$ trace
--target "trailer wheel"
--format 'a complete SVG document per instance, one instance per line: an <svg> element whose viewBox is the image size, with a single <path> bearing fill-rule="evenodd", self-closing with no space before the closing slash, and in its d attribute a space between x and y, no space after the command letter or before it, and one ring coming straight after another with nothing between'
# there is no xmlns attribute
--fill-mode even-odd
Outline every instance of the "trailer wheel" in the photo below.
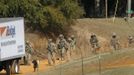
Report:
<svg viewBox="0 0 134 75"><path fill-rule="evenodd" d="M20 69L19 60L14 60L12 64L12 73L17 74L19 73Z"/></svg>
<svg viewBox="0 0 134 75"><path fill-rule="evenodd" d="M11 66L7 61L6 66L6 75L11 75Z"/></svg>
<svg viewBox="0 0 134 75"><path fill-rule="evenodd" d="M3 69L3 68L4 67L0 66L0 71L4 70Z"/></svg>

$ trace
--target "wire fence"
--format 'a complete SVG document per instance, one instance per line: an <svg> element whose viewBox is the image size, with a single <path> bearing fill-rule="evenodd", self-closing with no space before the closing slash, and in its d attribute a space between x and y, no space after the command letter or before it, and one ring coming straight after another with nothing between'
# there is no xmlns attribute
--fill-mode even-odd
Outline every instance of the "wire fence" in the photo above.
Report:
<svg viewBox="0 0 134 75"><path fill-rule="evenodd" d="M60 65L56 66L55 68L50 70L45 73L45 75L90 75L88 74L93 75L103 75L104 71L107 69L112 68L110 67L107 68L107 65L104 64L108 64L114 61L114 60L118 60L125 56L126 54L126 52L130 52L130 53L130 54L134 53L134 52L131 52L132 51L134 51L132 48L130 50L128 49L118 50L112 53L111 52L107 52L103 53L99 52L98 54L92 54L87 52L92 52L87 50L90 50L89 46L88 48L89 44L88 46L87 42L85 46L85 41L87 40L86 38L83 42L83 38L85 38L85 36L81 37L83 36L78 35L78 40L81 42L78 42L78 45L81 47L78 47L76 52L77 56L77 59L73 59L67 63L62 63L62 61L60 61ZM132 25L128 23L128 26L133 33L134 29L130 26ZM81 32L80 34L82 34ZM83 46L80 46L81 45ZM128 54L129 56L129 53ZM87 55L88 54L90 55Z"/></svg>
<svg viewBox="0 0 134 75"><path fill-rule="evenodd" d="M46 72L45 75L90 75L88 74L93 75L103 75L103 72L105 72L105 70L110 68L112 67L107 68L107 66L103 64L108 64L112 62L113 59L113 62L116 58L118 60L122 57L128 54L126 54L127 51L129 55L130 53L132 54L134 53L134 49L128 50L124 49L124 50L113 52L115 53L103 53L91 56L91 57L76 59L78 60L73 60L67 63L62 63L54 68L55 69L52 69Z"/></svg>

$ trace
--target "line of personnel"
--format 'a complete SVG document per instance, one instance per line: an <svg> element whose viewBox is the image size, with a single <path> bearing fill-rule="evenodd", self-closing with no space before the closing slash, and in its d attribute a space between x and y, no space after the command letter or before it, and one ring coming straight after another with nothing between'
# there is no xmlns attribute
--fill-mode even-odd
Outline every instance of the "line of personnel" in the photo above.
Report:
<svg viewBox="0 0 134 75"><path fill-rule="evenodd" d="M56 43L53 43L55 42L51 39L48 39L47 54L48 60L48 64L50 65L54 65L56 60L56 58L57 58L62 61L65 60L69 61L72 56L72 55L75 51L76 47L76 41L78 41L74 35L72 35L66 39L65 38L63 35L64 34L60 34L56 41ZM89 40L89 45L90 43L92 53L96 54L98 49L102 48L100 47L98 37L97 38L96 34L92 33ZM117 33L113 33L111 37L110 44L110 48L111 46L112 50L119 50L120 48L120 44L118 36L115 34ZM33 50L31 46L29 41L26 41L26 54L24 58L24 64L30 64L31 59L31 55ZM134 42L134 40L133 36L129 36L128 39L128 46L131 47Z"/></svg>
<svg viewBox="0 0 134 75"><path fill-rule="evenodd" d="M47 46L48 54L48 61L49 65L55 64L56 56L57 55L58 55L57 58L58 56L60 60L67 60L69 61L72 54L75 49L76 45L76 37L73 35L66 40L62 34L60 34L55 44L52 40L53 39L49 39L48 42L48 48ZM99 44L99 41L96 35L97 34L92 33L90 37L89 42L91 46L91 49L92 53L96 54L98 49L99 49L101 48ZM121 46L120 45L119 39L117 35L115 34L117 33L113 33L110 40L110 46L114 52L114 50L119 50ZM133 36L129 36L128 39L128 44L129 48L134 42L134 40Z"/></svg>
<svg viewBox="0 0 134 75"><path fill-rule="evenodd" d="M48 39L48 48L47 46L48 54L48 61L49 65L51 65L55 64L56 57L58 57L58 59L62 61L65 60L69 61L71 56L72 56L72 54L75 49L76 43L76 39L74 35L72 35L66 40L63 35L64 34L60 34L56 41L56 43L54 43L52 39Z"/></svg>

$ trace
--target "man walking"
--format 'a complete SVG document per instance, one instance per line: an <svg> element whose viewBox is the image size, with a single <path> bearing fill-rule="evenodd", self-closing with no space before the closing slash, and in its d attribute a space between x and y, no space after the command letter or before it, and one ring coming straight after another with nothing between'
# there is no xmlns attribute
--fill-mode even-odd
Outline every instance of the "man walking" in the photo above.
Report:
<svg viewBox="0 0 134 75"><path fill-rule="evenodd" d="M118 50L120 45L119 43L119 39L117 37L116 33L113 33L112 37L110 41L111 46L113 50Z"/></svg>
<svg viewBox="0 0 134 75"><path fill-rule="evenodd" d="M48 42L48 48L47 46L48 54L48 61L49 65L55 64L55 60L56 48L55 44L52 42L52 39L49 39Z"/></svg>
<svg viewBox="0 0 134 75"><path fill-rule="evenodd" d="M24 64L26 65L30 65L31 59L31 55L33 51L33 49L30 42L28 41L26 41L26 47L25 45L26 53L26 54L24 58Z"/></svg>
<svg viewBox="0 0 134 75"><path fill-rule="evenodd" d="M133 36L129 36L128 39L128 47L132 47L132 45L134 41Z"/></svg>
<svg viewBox="0 0 134 75"><path fill-rule="evenodd" d="M95 34L93 33L92 32L90 39L90 43L92 48L92 52L96 54L96 50L100 48L98 42L99 42Z"/></svg>
<svg viewBox="0 0 134 75"><path fill-rule="evenodd" d="M73 50L75 50L76 46L76 39L74 35L71 35L71 41L72 39L71 44L72 51Z"/></svg>
<svg viewBox="0 0 134 75"><path fill-rule="evenodd" d="M59 51L58 50L61 60L65 60L65 56L68 48L67 45L67 41L65 40L63 35L62 34L59 36L59 40L57 42L58 49Z"/></svg>

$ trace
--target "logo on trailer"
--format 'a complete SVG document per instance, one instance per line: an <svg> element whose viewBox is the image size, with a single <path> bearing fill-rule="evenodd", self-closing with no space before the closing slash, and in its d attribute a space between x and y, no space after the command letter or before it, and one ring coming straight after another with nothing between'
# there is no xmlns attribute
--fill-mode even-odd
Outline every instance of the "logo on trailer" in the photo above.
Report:
<svg viewBox="0 0 134 75"><path fill-rule="evenodd" d="M15 32L15 26L3 26L5 27L0 27L0 37L3 38L8 37L12 37L13 38L14 37L16 33Z"/></svg>

